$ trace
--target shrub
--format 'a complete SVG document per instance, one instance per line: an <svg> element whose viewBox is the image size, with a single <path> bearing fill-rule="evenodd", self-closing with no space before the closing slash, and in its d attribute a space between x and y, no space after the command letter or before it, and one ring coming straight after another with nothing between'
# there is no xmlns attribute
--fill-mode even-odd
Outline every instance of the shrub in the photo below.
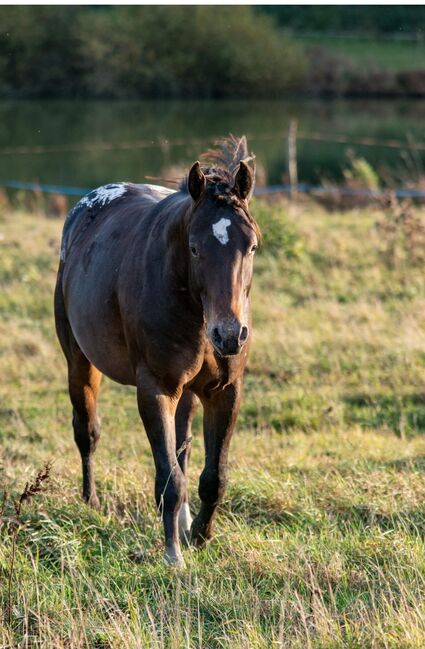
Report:
<svg viewBox="0 0 425 649"><path fill-rule="evenodd" d="M50 7L15 6L0 8L0 95L20 97L72 97L76 96L134 98L157 97L278 97L288 90L302 85L306 72L306 61L302 49L289 37L279 34L269 17L257 14L249 7L178 6Z"/></svg>
<svg viewBox="0 0 425 649"><path fill-rule="evenodd" d="M164 97L210 97L279 96L286 90L302 83L306 70L306 63L301 49L287 37L279 36L266 16L255 16L250 7L164 6L116 8L108 12L94 14L91 25L82 25L82 44L85 60L91 64L87 72L87 86L93 94L105 96Z"/></svg>

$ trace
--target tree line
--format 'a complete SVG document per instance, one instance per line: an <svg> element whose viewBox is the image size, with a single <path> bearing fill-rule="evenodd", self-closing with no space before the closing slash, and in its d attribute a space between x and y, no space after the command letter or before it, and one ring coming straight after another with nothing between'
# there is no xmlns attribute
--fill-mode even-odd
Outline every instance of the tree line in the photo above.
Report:
<svg viewBox="0 0 425 649"><path fill-rule="evenodd" d="M303 50L290 37L279 34L271 18L248 7L176 6L89 7L67 6L3 6L0 10L0 97L64 97L144 98L159 97L266 97L279 96L293 88L299 87L306 75L307 62Z"/></svg>
<svg viewBox="0 0 425 649"><path fill-rule="evenodd" d="M293 93L351 95L379 94L384 95L425 94L425 71L416 69L414 74L397 74L369 67L365 68L320 48L304 48L296 39L297 30L309 29L325 32L330 29L373 29L384 33L401 28L412 31L425 13L425 7L278 6L274 7L226 6L1 6L0 11L0 98L138 98L277 98Z"/></svg>

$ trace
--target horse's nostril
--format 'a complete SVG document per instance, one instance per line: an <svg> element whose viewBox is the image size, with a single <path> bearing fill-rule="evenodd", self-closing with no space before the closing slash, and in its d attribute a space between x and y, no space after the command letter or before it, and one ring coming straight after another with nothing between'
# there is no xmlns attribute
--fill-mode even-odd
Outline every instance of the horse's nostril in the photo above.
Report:
<svg viewBox="0 0 425 649"><path fill-rule="evenodd" d="M213 340L215 344L220 345L222 342L222 338L219 332L217 327L216 326L213 330L212 334L213 336Z"/></svg>
<svg viewBox="0 0 425 649"><path fill-rule="evenodd" d="M243 326L241 329L240 335L239 338L239 342L242 343L246 341L247 340L249 331L247 326Z"/></svg>

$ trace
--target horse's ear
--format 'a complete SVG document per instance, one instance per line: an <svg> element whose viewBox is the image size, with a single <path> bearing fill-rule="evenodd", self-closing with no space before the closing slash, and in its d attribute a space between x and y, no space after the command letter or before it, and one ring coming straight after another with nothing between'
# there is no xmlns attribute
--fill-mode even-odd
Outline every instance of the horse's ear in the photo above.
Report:
<svg viewBox="0 0 425 649"><path fill-rule="evenodd" d="M245 161L241 161L235 179L233 191L241 200L250 199L253 188L254 182L254 177L250 167Z"/></svg>
<svg viewBox="0 0 425 649"><path fill-rule="evenodd" d="M188 189L193 199L196 201L199 199L205 188L206 184L206 179L201 169L199 161L196 161L192 166L189 172L187 184L188 184Z"/></svg>

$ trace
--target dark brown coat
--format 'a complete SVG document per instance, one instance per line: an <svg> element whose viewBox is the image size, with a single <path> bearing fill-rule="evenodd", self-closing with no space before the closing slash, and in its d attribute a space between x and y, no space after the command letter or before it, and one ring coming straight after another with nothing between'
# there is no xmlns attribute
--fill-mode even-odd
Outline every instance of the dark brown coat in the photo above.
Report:
<svg viewBox="0 0 425 649"><path fill-rule="evenodd" d="M248 200L252 192L253 177L249 167L243 160L247 156L245 139L229 138L222 147L227 157L222 166L202 170L199 162L193 165L182 188L176 192L149 185L118 184L106 186L88 194L70 213L65 224L55 297L55 309L57 333L68 362L69 389L73 410L74 435L81 454L83 466L83 498L93 506L99 506L93 474L93 454L100 434L96 406L101 373L118 382L136 386L140 413L152 448L156 469L155 495L164 523L167 563L183 563L178 537L199 546L211 536L213 515L225 489L228 446L239 408L243 375L249 347L251 322L249 296L252 274L253 253L257 245L258 229L248 210ZM190 426L199 399L203 405L206 460L199 487L202 509L191 523L186 488L186 473L190 447Z"/></svg>

